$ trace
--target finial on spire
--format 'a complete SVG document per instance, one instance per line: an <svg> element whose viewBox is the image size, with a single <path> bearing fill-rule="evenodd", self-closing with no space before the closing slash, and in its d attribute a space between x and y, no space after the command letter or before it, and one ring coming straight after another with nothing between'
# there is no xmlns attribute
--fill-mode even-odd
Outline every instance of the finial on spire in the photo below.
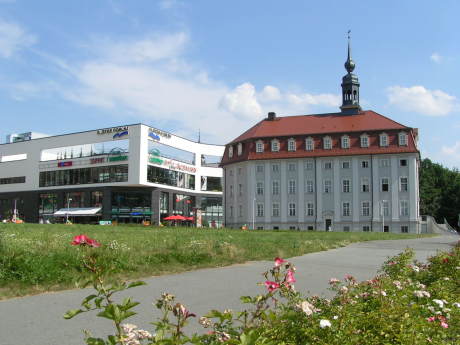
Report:
<svg viewBox="0 0 460 345"><path fill-rule="evenodd" d="M350 33L351 35L351 30L348 30L348 48L347 61L346 61L344 66L348 73L354 72L353 71L355 67L355 64L351 57L351 38Z"/></svg>

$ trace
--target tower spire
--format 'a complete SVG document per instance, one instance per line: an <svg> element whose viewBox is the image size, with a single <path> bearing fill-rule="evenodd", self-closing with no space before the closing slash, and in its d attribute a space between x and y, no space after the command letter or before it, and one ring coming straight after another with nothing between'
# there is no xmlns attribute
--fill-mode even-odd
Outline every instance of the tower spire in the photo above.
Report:
<svg viewBox="0 0 460 345"><path fill-rule="evenodd" d="M362 110L359 104L359 86L360 86L357 75L353 74L355 67L355 63L352 59L351 54L351 35L350 37L351 30L348 30L348 46L347 59L344 65L345 68L348 73L342 79L342 104L341 109L342 113L349 115L358 113Z"/></svg>

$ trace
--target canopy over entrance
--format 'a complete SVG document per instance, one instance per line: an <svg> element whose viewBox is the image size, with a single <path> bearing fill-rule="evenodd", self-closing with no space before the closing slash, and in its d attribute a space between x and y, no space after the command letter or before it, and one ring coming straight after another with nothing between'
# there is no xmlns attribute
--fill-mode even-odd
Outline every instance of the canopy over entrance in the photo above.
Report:
<svg viewBox="0 0 460 345"><path fill-rule="evenodd" d="M73 217L76 216L96 216L100 215L98 213L101 209L101 207L94 207L92 208L62 208L55 212L53 215L57 217L64 216L64 217L68 215Z"/></svg>

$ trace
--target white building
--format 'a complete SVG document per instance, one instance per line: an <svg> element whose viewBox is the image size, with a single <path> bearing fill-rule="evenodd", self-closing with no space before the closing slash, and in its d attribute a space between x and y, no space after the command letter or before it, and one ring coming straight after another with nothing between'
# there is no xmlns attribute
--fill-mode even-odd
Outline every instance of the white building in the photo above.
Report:
<svg viewBox="0 0 460 345"><path fill-rule="evenodd" d="M225 147L191 141L158 129L141 124L136 124L14 142L0 145L0 214L3 219L10 217L15 206L20 216L29 222L37 222L42 219L68 213L81 216L76 221L92 222L96 220L111 220L121 222L138 222L146 220L156 224L167 215L178 214L190 217L194 209L202 209L203 221L218 226L222 224L222 193L221 189L222 169L218 167Z"/></svg>
<svg viewBox="0 0 460 345"><path fill-rule="evenodd" d="M348 58L345 64L348 73L343 77L341 113L279 117L272 113L227 145L221 165L224 169L224 205L226 226L235 228L245 225L259 229L282 229L352 231L420 232L419 199L419 152L417 146L418 130L398 123L373 111L362 111L359 102L359 80L352 72L355 66L349 51Z"/></svg>

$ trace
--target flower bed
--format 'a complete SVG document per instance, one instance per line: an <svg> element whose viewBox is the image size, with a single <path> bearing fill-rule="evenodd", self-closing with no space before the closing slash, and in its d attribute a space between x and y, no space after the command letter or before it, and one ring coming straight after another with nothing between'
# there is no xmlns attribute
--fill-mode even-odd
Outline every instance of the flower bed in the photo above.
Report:
<svg viewBox="0 0 460 345"><path fill-rule="evenodd" d="M374 279L358 283L354 277L347 275L343 279L331 278L329 283L336 296L330 300L316 296L307 297L296 291L294 286L296 269L292 264L280 258L276 258L273 266L265 274L265 281L260 283L264 292L257 296L242 296L241 301L249 306L240 312L214 310L199 319L199 323L207 330L204 334L188 336L183 333L183 326L197 317L183 305L175 301L175 297L165 292L156 303L156 307L162 311L162 318L155 323L155 332L140 330L134 325L124 323L126 319L135 314L132 310L137 304L128 298L116 305L112 300L112 295L121 290L139 285L141 282L105 285L103 281L105 267L97 264L97 248L88 244L89 239L80 244L88 254L83 260L84 265L92 275L87 284L92 284L97 293L86 298L82 304L82 308L68 312L65 317L70 318L85 311L99 310L99 316L112 320L116 332L105 339L98 339L87 336L86 341L89 345L118 344L134 345L141 344L262 344L322 344L326 345L425 344L460 344L460 243L449 252L440 253L423 263L413 262L413 252L409 249L387 261Z"/></svg>

